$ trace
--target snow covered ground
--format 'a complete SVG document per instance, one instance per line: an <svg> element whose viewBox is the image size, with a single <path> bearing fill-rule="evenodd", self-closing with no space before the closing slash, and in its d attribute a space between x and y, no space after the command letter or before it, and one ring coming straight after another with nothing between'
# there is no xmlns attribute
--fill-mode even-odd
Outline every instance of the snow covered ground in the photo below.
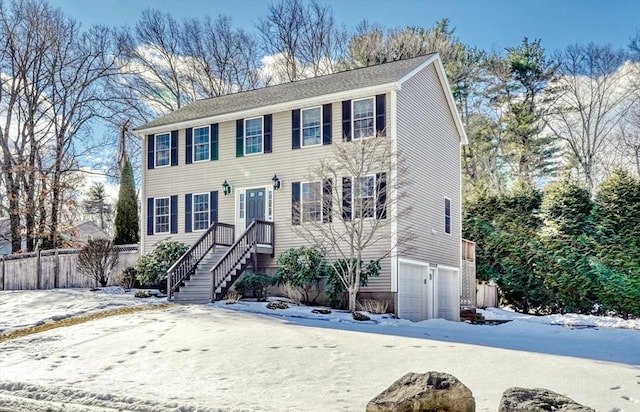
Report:
<svg viewBox="0 0 640 412"><path fill-rule="evenodd" d="M367 402L405 373L434 370L452 373L473 391L478 411L496 411L502 392L510 386L544 387L568 396L599 411L640 411L640 322L574 315L533 317L495 309L483 312L487 318L508 318L514 321L500 325L475 325L436 320L413 323L383 315L372 316L372 322L354 322L348 314L334 311L329 315L311 314L311 308L300 307L271 311L262 303L243 302L232 305L174 305L126 315L113 316L0 342L0 411L201 411L363 411ZM162 299L137 299L110 288L107 293L71 290L0 292L0 333L115 307L164 304Z"/></svg>

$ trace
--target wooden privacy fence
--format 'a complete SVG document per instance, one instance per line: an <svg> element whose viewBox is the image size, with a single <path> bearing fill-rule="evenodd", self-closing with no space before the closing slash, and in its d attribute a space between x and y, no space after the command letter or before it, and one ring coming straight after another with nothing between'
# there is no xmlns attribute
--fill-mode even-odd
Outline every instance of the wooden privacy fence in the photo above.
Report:
<svg viewBox="0 0 640 412"><path fill-rule="evenodd" d="M0 290L30 290L60 288L90 288L98 286L97 282L91 277L81 274L77 269L78 257L81 249L55 249L50 250L26 253L18 255L6 255L1 258L0 265ZM118 276L126 267L135 266L138 258L138 245L122 245L116 246L119 256L118 263L111 273L108 285L115 285Z"/></svg>

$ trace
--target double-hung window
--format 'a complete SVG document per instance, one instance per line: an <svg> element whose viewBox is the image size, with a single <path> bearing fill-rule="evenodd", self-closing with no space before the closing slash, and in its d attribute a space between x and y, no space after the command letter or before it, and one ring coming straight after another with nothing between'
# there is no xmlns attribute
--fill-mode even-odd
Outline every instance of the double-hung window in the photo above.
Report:
<svg viewBox="0 0 640 412"><path fill-rule="evenodd" d="M451 203L450 199L446 198L445 197L444 220L444 224L445 222L444 229L446 234L451 234Z"/></svg>
<svg viewBox="0 0 640 412"><path fill-rule="evenodd" d="M302 221L303 223L312 222L322 222L322 184L319 180L318 182L301 183L301 195Z"/></svg>
<svg viewBox="0 0 640 412"><path fill-rule="evenodd" d="M170 155L171 149L171 141L169 132L163 134L159 134L155 136L155 167L169 166L171 161Z"/></svg>
<svg viewBox="0 0 640 412"><path fill-rule="evenodd" d="M263 153L263 117L257 117L259 118L247 119L245 121L245 155Z"/></svg>
<svg viewBox="0 0 640 412"><path fill-rule="evenodd" d="M169 233L170 231L170 200L169 196L164 198L156 198L154 207L155 211L154 216L155 214L154 224L155 226L154 233L158 234Z"/></svg>
<svg viewBox="0 0 640 412"><path fill-rule="evenodd" d="M355 182L353 194L354 198L353 202L355 218L374 218L376 215L376 175L369 175L360 178Z"/></svg>
<svg viewBox="0 0 640 412"><path fill-rule="evenodd" d="M203 194L193 194L193 230L206 230L209 226L209 196L208 192Z"/></svg>
<svg viewBox="0 0 640 412"><path fill-rule="evenodd" d="M194 162L209 160L210 140L210 128L208 127L193 128L193 158Z"/></svg>
<svg viewBox="0 0 640 412"><path fill-rule="evenodd" d="M374 98L366 98L368 99L354 100L353 103L353 138L356 139L371 137L375 136L375 121Z"/></svg>
<svg viewBox="0 0 640 412"><path fill-rule="evenodd" d="M322 143L322 118L321 107L305 109L301 111L302 128L301 126L302 140L302 145L303 147L319 145Z"/></svg>

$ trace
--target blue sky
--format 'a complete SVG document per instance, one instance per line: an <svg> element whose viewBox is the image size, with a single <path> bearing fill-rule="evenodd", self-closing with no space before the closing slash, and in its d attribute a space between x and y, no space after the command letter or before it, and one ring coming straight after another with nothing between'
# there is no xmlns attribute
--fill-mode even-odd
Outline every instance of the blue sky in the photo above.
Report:
<svg viewBox="0 0 640 412"><path fill-rule="evenodd" d="M351 28L363 19L378 23L385 27L400 27L410 25L429 27L442 18L448 17L458 36L464 43L490 51L501 51L506 47L517 46L525 36L534 39L540 38L544 47L549 51L563 48L570 44L594 42L600 44L611 44L617 47L627 47L629 40L640 28L640 0L413 0L319 0L333 8L337 21ZM61 8L65 14L82 22L84 26L99 23L111 26L134 25L144 8L154 8L168 12L177 18L225 15L231 17L234 25L251 31L267 9L270 0L50 0L52 6Z"/></svg>

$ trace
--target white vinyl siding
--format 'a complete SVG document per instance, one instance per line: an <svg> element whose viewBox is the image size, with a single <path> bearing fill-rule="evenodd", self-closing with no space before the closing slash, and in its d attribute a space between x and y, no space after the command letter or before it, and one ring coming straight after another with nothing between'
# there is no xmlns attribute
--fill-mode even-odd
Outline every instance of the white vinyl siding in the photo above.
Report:
<svg viewBox="0 0 640 412"><path fill-rule="evenodd" d="M210 144L210 127L201 127L193 129L193 161L196 162L200 161L209 160L210 156L209 152Z"/></svg>
<svg viewBox="0 0 640 412"><path fill-rule="evenodd" d="M171 148L171 139L169 133L165 133L156 135L155 136L155 151L154 155L155 161L155 167L160 167L169 166L171 162L170 156Z"/></svg>
<svg viewBox="0 0 640 412"><path fill-rule="evenodd" d="M301 130L301 139L303 147L314 146L322 144L322 111L320 107L305 109L301 110L301 121L302 125Z"/></svg>
<svg viewBox="0 0 640 412"><path fill-rule="evenodd" d="M375 98L366 98L368 99L355 100L352 102L353 108L353 139L356 140L362 138L373 137L375 134Z"/></svg>
<svg viewBox="0 0 640 412"><path fill-rule="evenodd" d="M461 252L461 220L460 139L453 116L449 109L445 94L449 90L444 90L438 78L434 65L430 65L402 84L402 89L397 92L397 130L398 152L402 153L410 166L410 180L421 183L412 185L410 195L398 201L398 210L402 212L405 202L410 202L413 207L413 213L397 216L399 234L411 230L415 236L405 245L402 257L455 268L460 268ZM450 235L445 232L444 214L443 207L445 198L450 199ZM425 102L429 102L429 110L424 110Z"/></svg>
<svg viewBox="0 0 640 412"><path fill-rule="evenodd" d="M165 197L163 198L156 198L154 201L154 234L165 234L170 232L170 197Z"/></svg>
<svg viewBox="0 0 640 412"><path fill-rule="evenodd" d="M193 194L193 231L206 230L209 225L209 193L202 194Z"/></svg>
<svg viewBox="0 0 640 412"><path fill-rule="evenodd" d="M263 153L264 148L263 127L263 117L257 117L259 118L247 119L245 121L245 146L245 155Z"/></svg>

